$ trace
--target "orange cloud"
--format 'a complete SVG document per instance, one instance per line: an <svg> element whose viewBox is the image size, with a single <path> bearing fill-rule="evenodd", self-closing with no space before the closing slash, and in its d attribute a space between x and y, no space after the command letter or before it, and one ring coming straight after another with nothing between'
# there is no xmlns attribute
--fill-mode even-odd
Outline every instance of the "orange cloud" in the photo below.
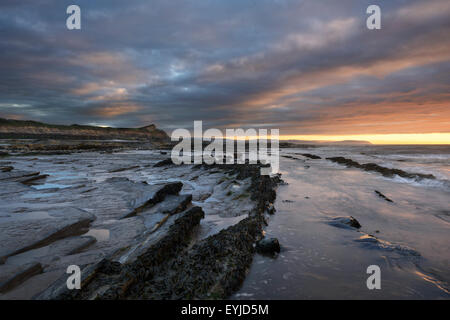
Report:
<svg viewBox="0 0 450 320"><path fill-rule="evenodd" d="M141 106L133 105L117 105L115 106L109 106L92 109L89 113L92 115L103 117L110 118L125 114L137 112L143 108Z"/></svg>

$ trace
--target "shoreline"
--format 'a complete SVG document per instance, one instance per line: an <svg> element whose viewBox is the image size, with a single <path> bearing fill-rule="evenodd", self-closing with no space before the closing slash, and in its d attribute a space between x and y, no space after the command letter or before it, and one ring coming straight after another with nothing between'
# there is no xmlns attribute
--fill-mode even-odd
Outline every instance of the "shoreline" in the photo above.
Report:
<svg viewBox="0 0 450 320"><path fill-rule="evenodd" d="M357 259L359 265L378 263L392 283L404 281L411 292L431 297L445 297L448 276L441 257L447 241L442 237L449 220L444 201L446 192L440 184L432 187L422 183L438 179L413 179L398 180L397 173L415 178L429 177L430 172L419 170L422 157L406 153L380 158L383 149L312 148L283 149L281 154L283 179L290 183L286 186L279 176L260 176L260 165L173 165L166 150L129 147L125 145L112 150L50 150L43 154L10 155L0 159L0 178L5 188L0 197L4 210L0 215L0 227L4 238L0 247L1 299L196 299L287 298L291 297L306 298L328 292L330 298L336 297L340 285L347 287L347 298L361 295L370 297L366 291L351 286L365 282L365 273L348 262ZM82 289L70 291L66 285L66 267L73 264L80 265L82 272ZM276 238L281 242L281 252L267 255L256 253L258 240ZM389 288L375 297L402 297L397 287ZM431 240L444 246L438 250L426 244ZM438 164L445 160L438 152L433 159ZM432 174L442 179L439 169ZM343 269L344 273L333 274L335 269ZM349 256L351 252L359 253L357 257ZM331 274L335 281L326 280ZM32 229L37 238L30 237ZM294 291L297 284L302 290Z"/></svg>

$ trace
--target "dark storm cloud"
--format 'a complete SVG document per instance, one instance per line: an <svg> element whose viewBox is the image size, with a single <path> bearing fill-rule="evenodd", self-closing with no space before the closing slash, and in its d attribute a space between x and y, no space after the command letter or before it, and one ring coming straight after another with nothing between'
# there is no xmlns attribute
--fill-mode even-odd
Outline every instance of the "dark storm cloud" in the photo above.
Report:
<svg viewBox="0 0 450 320"><path fill-rule="evenodd" d="M448 1L377 1L382 9L382 30L370 31L365 28L366 9L373 1L274 1L265 0L251 1L118 1L16 1L1 1L0 11L0 116L30 118L43 121L69 124L74 122L118 126L140 126L153 122L166 129L192 126L192 120L204 120L209 127L242 126L280 127L285 134L418 132L431 130L448 131L449 116L450 58L450 6ZM67 5L79 4L82 11L82 31L68 31L65 26ZM428 122L419 129L416 124L419 117L422 122L425 116ZM393 127L392 122L400 117L407 120Z"/></svg>

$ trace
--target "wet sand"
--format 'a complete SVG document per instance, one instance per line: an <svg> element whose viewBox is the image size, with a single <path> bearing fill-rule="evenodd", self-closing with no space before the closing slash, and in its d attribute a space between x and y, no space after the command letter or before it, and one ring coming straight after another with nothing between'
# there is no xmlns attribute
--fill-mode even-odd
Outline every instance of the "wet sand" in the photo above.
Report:
<svg viewBox="0 0 450 320"><path fill-rule="evenodd" d="M336 156L336 149L331 153L322 150L321 160L299 155L308 152L314 154L314 149L284 149L282 154L291 158L281 157L281 167L283 178L289 185L279 187L275 205L277 212L269 221L269 226L265 229L267 237L277 237L282 245L281 253L275 258L256 255L249 273L242 287L231 299L430 299L449 298L450 272L450 223L449 192L439 187L432 187L417 183L387 178L379 174L339 165L325 159L325 156ZM381 267L382 290L368 290L366 284L367 277L366 270L369 265L377 265ZM340 228L331 222L333 218L352 216L363 226L359 229L344 226ZM390 202L376 194L376 190L394 201Z"/></svg>

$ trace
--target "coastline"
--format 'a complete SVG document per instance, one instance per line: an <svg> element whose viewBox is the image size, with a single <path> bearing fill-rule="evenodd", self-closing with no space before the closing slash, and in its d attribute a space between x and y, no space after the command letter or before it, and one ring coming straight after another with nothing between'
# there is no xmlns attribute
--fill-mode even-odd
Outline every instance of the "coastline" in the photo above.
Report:
<svg viewBox="0 0 450 320"><path fill-rule="evenodd" d="M169 151L142 144L137 148L125 141L110 149L107 142L98 144L98 149L30 150L2 157L0 161L2 183L5 187L0 195L4 210L0 217L3 239L0 269L3 274L1 299L248 299L337 298L345 287L346 298L448 298L448 273L445 269L448 243L445 236L449 220L445 200L448 194L445 162L447 149L438 147L406 147L395 154L384 153L385 147L311 146L281 149L281 169L282 176L260 176L260 165L173 165L168 157ZM365 270L354 269L371 263L382 265L387 283L380 293L369 292L365 287ZM82 290L68 290L66 268L72 264L81 265ZM282 252L267 255L256 253L258 240L278 237Z"/></svg>

